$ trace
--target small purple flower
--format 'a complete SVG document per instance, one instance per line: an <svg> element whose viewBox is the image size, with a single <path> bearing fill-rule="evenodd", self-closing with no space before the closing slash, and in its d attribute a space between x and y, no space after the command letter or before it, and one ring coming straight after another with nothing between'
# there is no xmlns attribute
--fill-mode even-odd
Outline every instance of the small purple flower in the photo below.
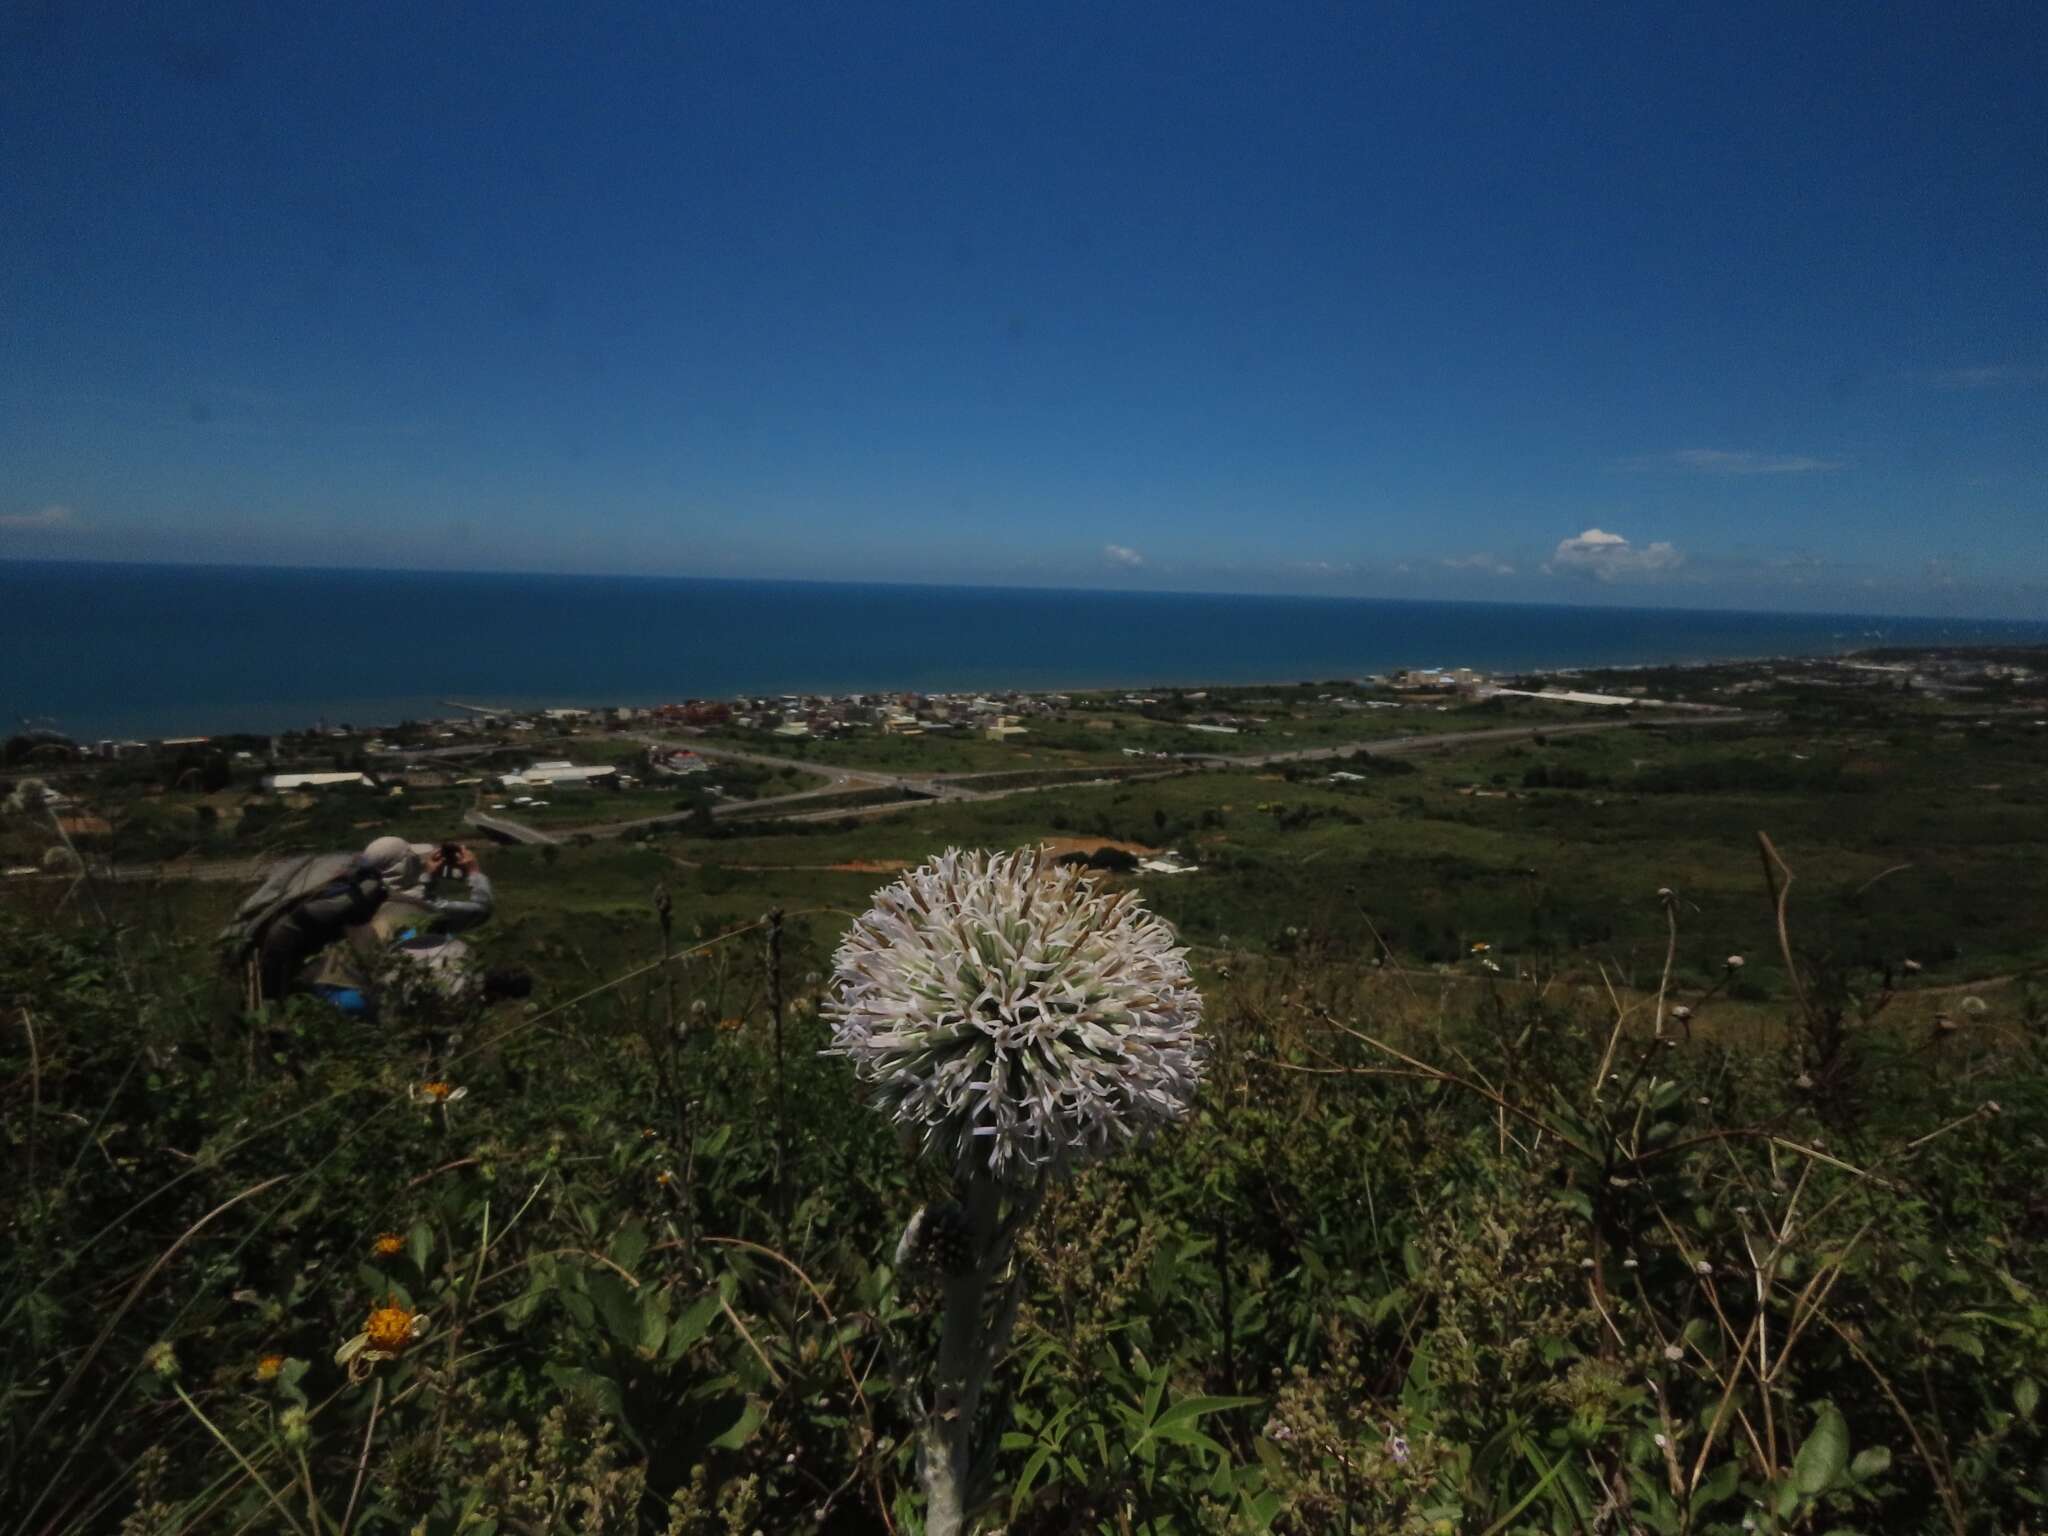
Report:
<svg viewBox="0 0 2048 1536"><path fill-rule="evenodd" d="M1406 1465L1410 1458L1410 1447L1405 1437L1397 1433L1390 1436L1387 1442L1388 1453L1397 1464Z"/></svg>

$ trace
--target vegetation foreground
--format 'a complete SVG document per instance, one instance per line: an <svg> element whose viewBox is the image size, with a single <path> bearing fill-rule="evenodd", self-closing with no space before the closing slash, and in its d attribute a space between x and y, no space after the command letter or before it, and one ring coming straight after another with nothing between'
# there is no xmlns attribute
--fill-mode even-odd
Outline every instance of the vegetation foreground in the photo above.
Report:
<svg viewBox="0 0 2048 1536"><path fill-rule="evenodd" d="M1060 794L1057 814L1076 831L1221 827L1199 873L1142 887L1192 942L1208 1063L1189 1114L1139 1145L1052 1181L1014 1235L1015 1316L969 1429L973 1528L988 1532L2032 1532L2048 1525L2048 1299L2048 1034L2030 977L2039 905L2018 885L1983 943L1950 911L1863 898L1935 876L1885 877L1910 814L1939 819L1955 893L2008 866L1968 802L1865 797L1877 853L1822 868L1732 826L1753 804L1699 813L1671 891L1646 882L1602 933L1563 873L1512 929L1497 884L1466 874L1508 944L1474 949L1471 913L1387 884L1447 837L1473 866L1513 803L1442 797L1427 770L1398 784L1407 810L1316 782L1259 781L1257 818L1230 774ZM0 910L7 1244L0 1262L0 1532L922 1532L928 1524L918 1451L955 1267L901 1238L915 1210L946 1211L955 1181L872 1106L847 1061L826 1056L832 954L896 849L935 837L1027 842L1024 799L806 834L503 857L509 913L488 942L534 964L535 1001L459 1018L413 996L371 1029L306 1001L252 1015L201 940L233 889L81 879ZM1999 770L2017 818L2038 816L2018 741ZM1771 806L1779 825L1820 826L1821 785ZM1934 963L1961 952L2005 969L1959 989ZM1604 850L1586 880L1655 864L1642 844ZM1612 779L1665 771L1616 739ZM1371 872L1344 871L1345 837L1374 841ZM1675 801L1669 784L1626 801L1629 816ZM518 906L546 869L549 906Z"/></svg>

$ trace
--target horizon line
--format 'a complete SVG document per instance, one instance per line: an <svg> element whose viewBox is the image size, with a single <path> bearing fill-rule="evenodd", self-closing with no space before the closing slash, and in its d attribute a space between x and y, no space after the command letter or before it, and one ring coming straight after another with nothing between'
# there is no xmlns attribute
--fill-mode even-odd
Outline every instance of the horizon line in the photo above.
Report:
<svg viewBox="0 0 2048 1536"><path fill-rule="evenodd" d="M1225 597L1287 602L1462 606L1466 607L1611 612L1643 612L1975 624L2048 625L2048 612L2028 617L1864 611L1824 608L1805 609L1689 606L1681 603L1578 602L1462 597L1408 597L1361 594L1265 592L1236 589L1092 587L989 582L831 579L804 577L699 575L664 573L461 567L391 566L197 560L124 560L56 555L0 556L0 566L59 566L137 570L195 570L256 573L335 574L417 577L515 577L594 581L691 582L726 585L1050 593L1141 598L1184 597Z"/></svg>

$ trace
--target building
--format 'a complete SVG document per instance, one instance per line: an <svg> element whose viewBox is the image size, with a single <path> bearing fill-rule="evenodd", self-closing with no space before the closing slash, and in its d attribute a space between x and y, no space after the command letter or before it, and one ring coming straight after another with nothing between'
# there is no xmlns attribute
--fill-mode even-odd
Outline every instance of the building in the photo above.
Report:
<svg viewBox="0 0 2048 1536"><path fill-rule="evenodd" d="M710 763L693 750L655 746L649 748L647 763L654 774L665 776L680 776L708 772Z"/></svg>
<svg viewBox="0 0 2048 1536"><path fill-rule="evenodd" d="M810 725L806 721L790 720L776 726L771 734L780 737L794 739L808 738L812 734Z"/></svg>
<svg viewBox="0 0 2048 1536"><path fill-rule="evenodd" d="M364 772L331 772L283 773L262 776L261 785L267 791L279 793L349 786L367 788L374 787L373 780Z"/></svg>
<svg viewBox="0 0 2048 1536"><path fill-rule="evenodd" d="M615 765L593 766L580 766L564 760L536 763L521 772L501 776L499 783L506 788L616 786L618 771Z"/></svg>

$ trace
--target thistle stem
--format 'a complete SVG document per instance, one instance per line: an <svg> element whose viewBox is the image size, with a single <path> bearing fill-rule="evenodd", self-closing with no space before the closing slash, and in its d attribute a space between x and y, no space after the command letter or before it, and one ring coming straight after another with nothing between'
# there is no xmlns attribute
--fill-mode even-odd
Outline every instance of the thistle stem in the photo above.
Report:
<svg viewBox="0 0 2048 1536"><path fill-rule="evenodd" d="M927 1498L925 1536L961 1536L968 1502L974 1420L991 1361L985 1344L982 1314L989 1284L1005 1255L994 1252L1001 1185L983 1175L967 1180L963 1193L978 1262L967 1274L947 1278L943 1290L943 1316L932 1403L919 1434L921 1472Z"/></svg>

